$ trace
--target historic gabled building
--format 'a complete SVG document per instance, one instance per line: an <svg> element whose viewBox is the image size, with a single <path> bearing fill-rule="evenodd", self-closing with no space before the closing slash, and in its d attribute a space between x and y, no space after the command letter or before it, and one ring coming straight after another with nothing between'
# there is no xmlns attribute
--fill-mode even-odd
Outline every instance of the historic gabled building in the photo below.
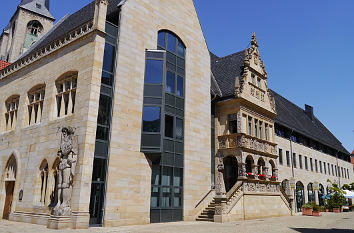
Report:
<svg viewBox="0 0 354 233"><path fill-rule="evenodd" d="M2 32L0 36L0 60L5 60L9 62L12 62L16 60L31 46L35 43L48 31L52 28L55 19L49 10L49 0L22 0L18 7L16 11L8 24Z"/></svg>
<svg viewBox="0 0 354 233"><path fill-rule="evenodd" d="M177 1L167 0L95 0L75 13L64 17L51 28L54 18L49 12L49 1L23 1L9 24L15 34L6 29L2 35L1 56L12 63L0 71L0 214L7 219L45 225L51 228L87 228L91 226L114 226L188 220L203 220L220 222L271 216L291 215L301 200L295 181L324 185L324 177L334 179L341 183L351 183L354 174L344 172L350 167L349 154L335 137L312 115L304 111L269 89L267 83L268 77L258 49L256 35L252 36L251 47L226 57L219 57L209 52L192 0ZM301 162L291 162L289 155L300 156L318 168L318 172L304 169ZM30 22L35 19L19 19L23 12L34 15L43 28L36 31ZM335 167L327 174L322 165Z"/></svg>

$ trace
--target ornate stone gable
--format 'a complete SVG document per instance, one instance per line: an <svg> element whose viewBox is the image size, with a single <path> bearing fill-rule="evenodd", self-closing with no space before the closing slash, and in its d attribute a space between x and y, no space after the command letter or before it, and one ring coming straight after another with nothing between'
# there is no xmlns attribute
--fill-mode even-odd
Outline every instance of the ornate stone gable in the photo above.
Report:
<svg viewBox="0 0 354 233"><path fill-rule="evenodd" d="M262 59L259 51L257 39L254 32L250 43L252 45L244 51L244 61L243 72L241 77L235 77L235 97L245 99L256 104L272 113L276 114L275 103L274 99L270 96L267 83L268 75L266 71L264 63Z"/></svg>

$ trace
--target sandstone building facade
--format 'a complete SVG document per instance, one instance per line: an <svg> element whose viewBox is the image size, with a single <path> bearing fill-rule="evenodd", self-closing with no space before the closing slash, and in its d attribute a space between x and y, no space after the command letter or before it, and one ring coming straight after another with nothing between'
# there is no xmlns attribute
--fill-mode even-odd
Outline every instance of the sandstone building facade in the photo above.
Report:
<svg viewBox="0 0 354 233"><path fill-rule="evenodd" d="M293 181L300 181L304 184L319 182L325 186L322 170L317 173L298 168L292 163L292 171L284 164L286 152L311 157L314 164L334 165L337 172L327 176L342 183L350 183L353 179L351 166L348 160L349 154L324 126L320 137L310 124L322 125L315 117L306 124L292 125L292 119L286 113L285 99L268 88L266 70L259 51L256 36L252 36L251 47L222 59L209 52L192 0L176 1L96 0L73 14L66 16L51 27L54 19L51 15L34 12L43 28L40 35L28 44L28 38L33 39L33 23L28 36L25 26L20 34L10 39L4 30L1 39L1 57L13 63L0 71L0 169L1 173L0 194L0 212L3 218L46 225L50 228L85 228L98 225L113 226L173 221L208 220L220 222L271 216L291 215L295 209L299 195ZM23 1L14 15L19 15L33 4L49 10L49 1ZM17 20L17 24L28 25L28 19ZM301 141L305 136L308 144Z"/></svg>

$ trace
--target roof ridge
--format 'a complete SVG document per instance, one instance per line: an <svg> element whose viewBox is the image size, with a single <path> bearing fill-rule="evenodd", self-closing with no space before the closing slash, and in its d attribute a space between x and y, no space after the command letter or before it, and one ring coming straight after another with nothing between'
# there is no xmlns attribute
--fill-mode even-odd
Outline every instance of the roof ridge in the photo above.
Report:
<svg viewBox="0 0 354 233"><path fill-rule="evenodd" d="M272 89L268 88L270 90L285 100L298 108L304 112L305 110L296 104L292 102L278 93ZM318 120L316 116L314 114L314 117Z"/></svg>
<svg viewBox="0 0 354 233"><path fill-rule="evenodd" d="M246 49L244 49L244 50L236 52L232 54L227 55L223 57L220 57L216 56L220 59L217 60L222 60L230 57L238 54L242 54Z"/></svg>

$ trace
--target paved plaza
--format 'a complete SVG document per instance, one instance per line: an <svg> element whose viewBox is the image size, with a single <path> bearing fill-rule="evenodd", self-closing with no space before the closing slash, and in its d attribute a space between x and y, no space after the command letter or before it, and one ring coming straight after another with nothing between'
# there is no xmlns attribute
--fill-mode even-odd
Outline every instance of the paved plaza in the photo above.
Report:
<svg viewBox="0 0 354 233"><path fill-rule="evenodd" d="M220 224L221 223L201 222L188 222L166 223L132 226L127 226L115 228L91 228L87 230L68 230L62 231L50 230L43 226L31 224L0 220L0 232L5 233L9 232L34 233L54 232L58 233L65 232L94 232L105 233L103 232L134 233L140 232L149 233L172 233L176 232L211 233L235 232L256 233L272 233L279 232L283 233L287 232L316 233L339 233L354 232L354 212L336 214L334 213L323 213L323 216L319 217L296 216L288 217L282 217L262 219L242 221Z"/></svg>

